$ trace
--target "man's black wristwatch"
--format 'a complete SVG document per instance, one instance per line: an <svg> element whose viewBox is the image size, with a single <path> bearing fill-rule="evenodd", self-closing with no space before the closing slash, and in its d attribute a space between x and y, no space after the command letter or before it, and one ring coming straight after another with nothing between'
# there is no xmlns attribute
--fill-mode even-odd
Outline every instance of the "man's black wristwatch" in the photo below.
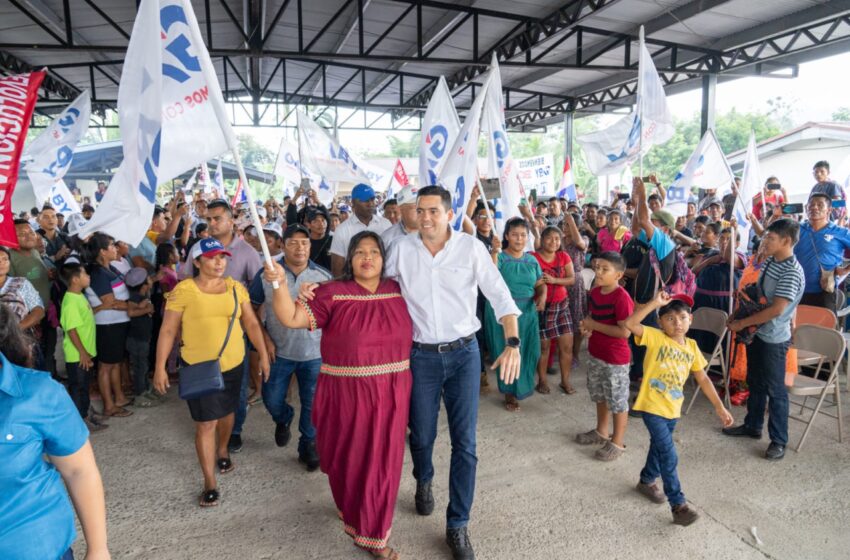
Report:
<svg viewBox="0 0 850 560"><path fill-rule="evenodd" d="M508 337L505 343L507 347L518 349L520 348L520 339L517 337Z"/></svg>

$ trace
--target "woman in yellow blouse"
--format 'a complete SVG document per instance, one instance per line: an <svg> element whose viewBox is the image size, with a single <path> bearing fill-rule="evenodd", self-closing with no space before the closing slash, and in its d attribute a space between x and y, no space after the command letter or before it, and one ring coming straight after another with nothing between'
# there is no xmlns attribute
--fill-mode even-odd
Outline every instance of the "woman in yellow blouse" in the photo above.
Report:
<svg viewBox="0 0 850 560"><path fill-rule="evenodd" d="M165 393L169 386L166 363L179 329L182 328L181 358L187 365L215 359L224 343L228 326L234 310L234 291L238 302L235 323L219 361L225 386L223 391L187 401L191 415L196 424L195 446L204 477L204 488L199 505L206 507L218 505L219 495L216 483L216 466L221 474L231 471L234 467L227 449L228 440L234 424L234 414L238 406L245 349L243 329L260 356L260 370L264 380L268 380L269 360L259 322L252 308L247 291L242 284L225 275L229 253L214 237L198 241L192 248L192 256L199 276L181 281L168 295L158 343L153 384L158 392Z"/></svg>

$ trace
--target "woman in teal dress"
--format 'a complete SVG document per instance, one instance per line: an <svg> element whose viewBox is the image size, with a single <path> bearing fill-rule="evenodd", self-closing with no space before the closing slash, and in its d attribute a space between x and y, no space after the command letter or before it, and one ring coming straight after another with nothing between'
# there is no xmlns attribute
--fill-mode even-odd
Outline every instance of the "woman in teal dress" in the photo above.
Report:
<svg viewBox="0 0 850 560"><path fill-rule="evenodd" d="M500 392L505 395L505 406L508 411L514 412L520 409L518 401L530 396L534 392L536 365L541 352L539 333L538 312L545 308L546 292L542 270L536 259L525 251L529 233L529 226L523 218L513 218L504 225L504 252L494 248L494 260L516 303L522 313L519 318L519 337L521 341L521 371L519 376L512 384L504 384L500 379L498 385ZM503 351L505 344L503 328L497 321L492 307L488 302L485 309L485 335L491 355L498 356Z"/></svg>

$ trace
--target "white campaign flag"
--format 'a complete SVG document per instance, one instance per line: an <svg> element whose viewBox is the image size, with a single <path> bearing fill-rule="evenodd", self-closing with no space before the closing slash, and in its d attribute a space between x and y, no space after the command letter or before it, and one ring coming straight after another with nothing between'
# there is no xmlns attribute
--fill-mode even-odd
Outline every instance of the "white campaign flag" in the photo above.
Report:
<svg viewBox="0 0 850 560"><path fill-rule="evenodd" d="M61 181L71 165L76 147L88 130L91 108L89 91L85 90L48 125L45 129L27 148L22 159L29 159L25 167L34 191L39 207L47 197L53 198L52 188Z"/></svg>
<svg viewBox="0 0 850 560"><path fill-rule="evenodd" d="M460 124L454 102L445 79L441 76L430 100L423 119L420 141L419 187L437 184L437 179L450 149L454 144L460 129Z"/></svg>
<svg viewBox="0 0 850 560"><path fill-rule="evenodd" d="M392 176L392 172L376 165L372 164L367 161L361 161L359 165L368 178L370 184L376 192L384 192Z"/></svg>
<svg viewBox="0 0 850 560"><path fill-rule="evenodd" d="M721 192L729 187L734 177L730 167L713 131L709 128L683 168L676 176L673 182L668 188L666 192L665 208L676 216L686 215L688 199L690 198L692 186L702 189L717 189Z"/></svg>
<svg viewBox="0 0 850 560"><path fill-rule="evenodd" d="M195 188L197 187L199 170L197 168L191 177L190 177L184 185L182 191L191 193L194 192Z"/></svg>
<svg viewBox="0 0 850 560"><path fill-rule="evenodd" d="M761 177L758 155L754 131L751 131L747 152L744 163L743 172L741 183L735 203L733 215L737 223L742 243L746 243L749 238L750 222L747 216L752 212L752 200L761 191L763 183Z"/></svg>
<svg viewBox="0 0 850 560"><path fill-rule="evenodd" d="M213 178L213 184L215 195L220 198L226 198L224 186L224 181L223 172L222 161L220 158L218 161L217 168L215 174Z"/></svg>
<svg viewBox="0 0 850 560"><path fill-rule="evenodd" d="M503 99L498 60L494 52L490 68L490 84L486 91L481 124L482 131L487 135L488 145L488 158L487 177L499 179L500 191L499 216L494 220L497 233L501 238L505 223L512 218L520 216L519 205L526 195L517 175L518 169L510 148L505 124Z"/></svg>
<svg viewBox="0 0 850 560"><path fill-rule="evenodd" d="M157 0L142 0L138 9L126 55L118 92L118 111L124 159L113 178L96 212L78 233L79 238L84 238L99 230L132 245L138 244L148 230L156 199L156 189L161 177L160 162L163 104L162 90L163 80L163 56L159 6Z"/></svg>
<svg viewBox="0 0 850 560"><path fill-rule="evenodd" d="M365 171L356 163L347 150L323 128L303 112L299 110L297 114L300 140L302 165L312 173L320 176L327 182L371 183Z"/></svg>
<svg viewBox="0 0 850 560"><path fill-rule="evenodd" d="M296 186L300 185L302 177L306 177L310 178L311 174L302 168L299 160L298 147L283 138L281 141L273 173L275 177L283 180Z"/></svg>
<svg viewBox="0 0 850 560"><path fill-rule="evenodd" d="M220 119L216 107L217 102L223 107L223 98L209 55L201 38L196 17L188 0L142 0L134 26L131 41L137 36L138 49L131 54L128 46L121 83L128 71L144 68L148 86L143 91L136 86L133 92L126 88L123 104L119 89L119 119L123 111L127 116L138 111L140 106L151 107L154 97L159 104L156 118L146 110L141 112L145 117L139 122L145 126L152 126L151 119L155 119L159 142L158 172L149 178L162 183L180 175L203 161L216 157L229 149L226 133L231 133L229 121ZM85 230L86 234L103 231L132 245L138 244L149 227L155 201L156 184L151 185L150 201L129 206L137 183L119 169L103 200ZM135 146L137 133L127 130L122 120L121 129L126 161L128 146ZM141 18L143 9L156 14L155 18Z"/></svg>
<svg viewBox="0 0 850 560"><path fill-rule="evenodd" d="M462 228L463 217L470 199L472 189L478 181L477 153L482 111L487 92L491 86L493 73L489 72L484 77L484 84L475 99L472 106L468 112L454 144L446 158L439 174L438 183L448 190L452 195L452 207L455 217L452 227L459 232Z"/></svg>
<svg viewBox="0 0 850 560"><path fill-rule="evenodd" d="M675 126L669 109L661 80L643 39L644 30L641 26L638 82L635 111L619 120L609 128L578 137L577 140L584 150L587 163L592 173L598 176L615 174L647 153L652 146L662 144L669 140L675 132Z"/></svg>
<svg viewBox="0 0 850 560"><path fill-rule="evenodd" d="M73 195L68 188L63 179L60 179L52 185L49 197L49 201L51 205L57 213L61 213L66 216L76 213L81 213L81 209L79 204L75 199Z"/></svg>

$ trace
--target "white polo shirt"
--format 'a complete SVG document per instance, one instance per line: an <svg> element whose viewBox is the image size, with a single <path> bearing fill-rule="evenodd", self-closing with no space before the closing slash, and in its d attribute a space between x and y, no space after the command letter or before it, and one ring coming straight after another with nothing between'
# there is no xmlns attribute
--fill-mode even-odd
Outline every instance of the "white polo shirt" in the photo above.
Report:
<svg viewBox="0 0 850 560"><path fill-rule="evenodd" d="M330 249L330 253L344 258L347 254L350 241L356 234L365 231L372 231L380 235L392 226L390 221L380 216L373 215L369 225L364 224L353 213L347 220L339 225L333 233L333 237Z"/></svg>

